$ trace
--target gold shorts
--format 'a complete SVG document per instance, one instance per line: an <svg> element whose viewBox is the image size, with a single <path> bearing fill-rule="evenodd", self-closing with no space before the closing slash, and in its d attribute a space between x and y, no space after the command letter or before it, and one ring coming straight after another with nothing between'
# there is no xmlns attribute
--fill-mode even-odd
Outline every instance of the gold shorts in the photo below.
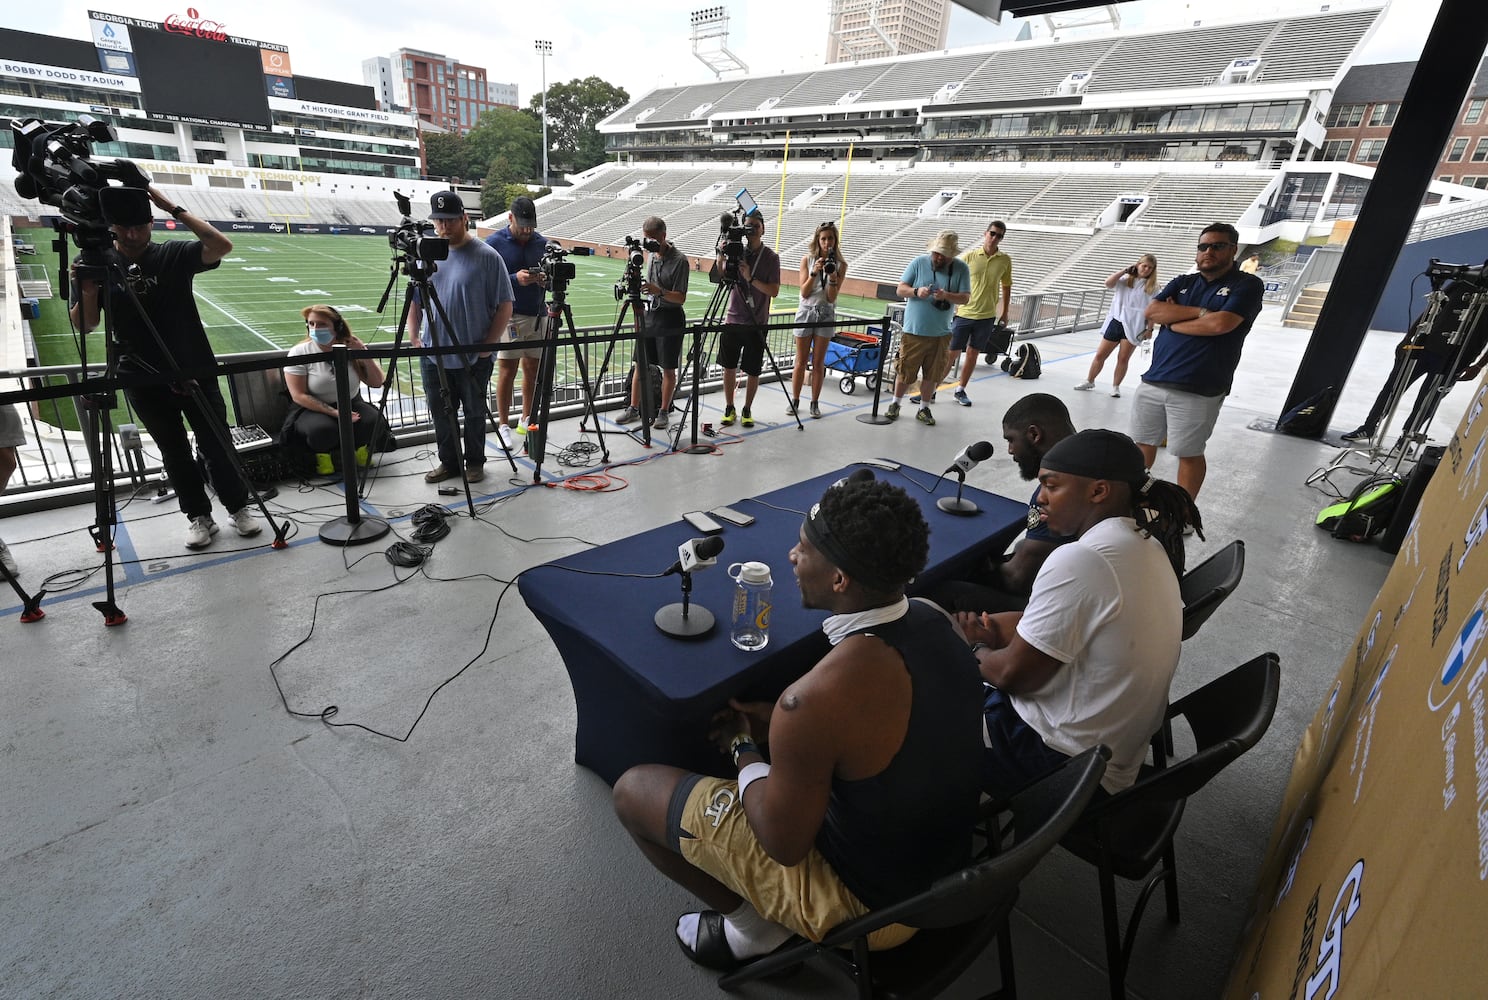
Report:
<svg viewBox="0 0 1488 1000"><path fill-rule="evenodd" d="M906 333L901 336L898 366L898 377L901 382L909 382L924 378L938 381L947 373L949 334L938 337L926 337Z"/></svg>
<svg viewBox="0 0 1488 1000"><path fill-rule="evenodd" d="M668 829L674 848L695 867L707 873L750 902L762 916L818 943L832 927L870 911L845 885L814 846L801 862L788 868L771 859L759 843L747 821L739 799L737 781L695 775L678 786L669 810ZM916 929L895 923L869 934L868 943L871 950L884 950L906 942Z"/></svg>

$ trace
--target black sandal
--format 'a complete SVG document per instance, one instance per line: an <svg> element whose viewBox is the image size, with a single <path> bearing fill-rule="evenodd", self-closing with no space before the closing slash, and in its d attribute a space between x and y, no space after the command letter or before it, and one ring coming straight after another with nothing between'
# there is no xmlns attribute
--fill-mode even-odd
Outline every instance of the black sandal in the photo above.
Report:
<svg viewBox="0 0 1488 1000"><path fill-rule="evenodd" d="M725 973L732 972L800 942L801 938L793 935L772 952L746 959L734 957L725 935L723 915L719 911L705 910L698 913L697 945L691 948L678 936L673 934L679 946L691 961L706 968ZM766 977L772 979L789 977L800 971L802 964L796 963Z"/></svg>

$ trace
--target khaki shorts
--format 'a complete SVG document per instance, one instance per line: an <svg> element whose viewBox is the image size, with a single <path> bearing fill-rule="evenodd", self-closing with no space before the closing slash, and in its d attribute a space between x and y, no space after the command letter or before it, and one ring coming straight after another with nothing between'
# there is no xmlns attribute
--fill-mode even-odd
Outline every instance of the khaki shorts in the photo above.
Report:
<svg viewBox="0 0 1488 1000"><path fill-rule="evenodd" d="M543 339L543 329L546 325L545 317L513 314L507 330L501 337L498 343L503 345ZM504 360L511 360L521 358L540 358L543 349L539 346L497 350L497 358Z"/></svg>
<svg viewBox="0 0 1488 1000"><path fill-rule="evenodd" d="M1136 443L1155 446L1165 440L1168 452L1179 459L1204 455L1207 440L1212 433L1226 396L1206 396L1140 382L1131 403L1130 436Z"/></svg>
<svg viewBox="0 0 1488 1000"><path fill-rule="evenodd" d="M944 376L948 368L948 349L950 334L938 337L925 337L906 333L901 336L898 378L901 382L912 382L921 378L939 380Z"/></svg>
<svg viewBox="0 0 1488 1000"><path fill-rule="evenodd" d="M707 873L750 902L761 915L817 943L836 925L870 911L844 884L815 847L797 866L784 867L765 854L748 823L738 796L737 781L696 775L679 784L669 809L668 832L673 848L695 867ZM884 950L906 942L916 930L897 923L875 931L867 938L871 950Z"/></svg>

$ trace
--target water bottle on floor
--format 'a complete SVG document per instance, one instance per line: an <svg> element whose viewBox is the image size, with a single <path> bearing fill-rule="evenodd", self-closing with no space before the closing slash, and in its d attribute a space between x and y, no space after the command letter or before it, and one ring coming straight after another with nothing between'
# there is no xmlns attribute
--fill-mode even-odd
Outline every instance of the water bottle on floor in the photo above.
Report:
<svg viewBox="0 0 1488 1000"><path fill-rule="evenodd" d="M769 566L760 562L731 563L727 573L736 583L729 640L737 647L746 651L756 651L764 648L768 642L772 581Z"/></svg>

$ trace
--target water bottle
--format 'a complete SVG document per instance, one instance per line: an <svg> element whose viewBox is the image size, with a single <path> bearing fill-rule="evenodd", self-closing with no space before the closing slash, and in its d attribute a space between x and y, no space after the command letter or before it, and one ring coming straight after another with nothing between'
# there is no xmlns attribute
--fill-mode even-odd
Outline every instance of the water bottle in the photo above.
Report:
<svg viewBox="0 0 1488 1000"><path fill-rule="evenodd" d="M760 562L731 563L727 573L736 583L729 640L738 648L747 651L756 651L764 648L768 641L772 580L769 566Z"/></svg>

